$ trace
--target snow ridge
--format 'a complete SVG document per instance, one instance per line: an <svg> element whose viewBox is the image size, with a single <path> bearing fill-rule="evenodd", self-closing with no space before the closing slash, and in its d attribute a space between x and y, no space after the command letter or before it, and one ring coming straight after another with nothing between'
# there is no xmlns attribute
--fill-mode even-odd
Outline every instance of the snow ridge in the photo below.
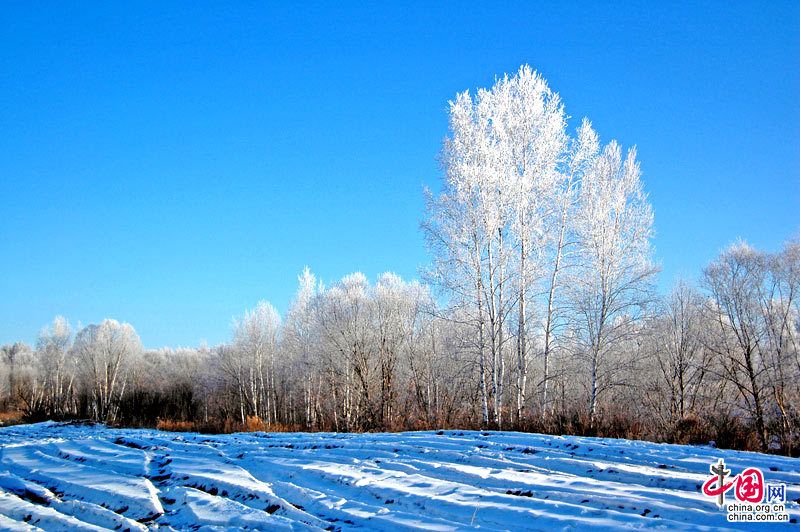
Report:
<svg viewBox="0 0 800 532"><path fill-rule="evenodd" d="M725 516L699 489L711 463L722 457L735 472L751 466L762 468L768 483L786 483L789 516L796 522L800 516L800 465L796 459L752 453L614 439L550 436L509 432L452 431L362 434L310 433L252 433L215 436L48 422L0 429L0 530L143 530L163 527L181 529L344 530L348 529L393 530L424 529L453 530L474 527L491 530L607 529L664 527L687 530L743 529L754 525L726 523ZM769 524L779 530L792 525Z"/></svg>

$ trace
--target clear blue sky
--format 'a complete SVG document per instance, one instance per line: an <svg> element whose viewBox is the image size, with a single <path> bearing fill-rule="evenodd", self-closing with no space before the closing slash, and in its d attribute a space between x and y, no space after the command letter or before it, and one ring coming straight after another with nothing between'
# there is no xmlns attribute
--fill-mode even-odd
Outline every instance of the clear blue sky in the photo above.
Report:
<svg viewBox="0 0 800 532"><path fill-rule="evenodd" d="M456 5L426 2L385 7L355 5L275 7L260 3L231 5L139 3L3 3L0 7L0 342L33 341L39 328L58 313L84 325L109 317L133 323L146 346L213 344L229 339L231 318L265 298L284 312L295 290L297 275L306 264L327 283L358 269L372 278L389 269L411 279L428 260L418 225L423 215L423 185L436 186L441 176L435 159L447 126L446 103L458 90L492 85L494 77L526 63L541 71L563 98L573 126L588 115L604 138L638 145L644 180L655 210L662 290L680 276L692 279L721 248L740 236L765 249L775 249L800 227L800 2L663 2L584 6L590 2Z"/></svg>

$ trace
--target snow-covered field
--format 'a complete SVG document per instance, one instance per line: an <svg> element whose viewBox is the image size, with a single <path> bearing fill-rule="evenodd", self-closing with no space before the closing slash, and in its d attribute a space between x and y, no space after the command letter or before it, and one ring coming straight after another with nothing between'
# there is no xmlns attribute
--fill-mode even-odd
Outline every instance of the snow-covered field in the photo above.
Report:
<svg viewBox="0 0 800 532"><path fill-rule="evenodd" d="M419 528L450 530L474 527L495 530L661 527L689 529L753 528L759 525L730 525L714 503L699 492L710 463L722 458L735 473L752 466L763 469L767 483L786 483L789 517L800 518L800 460L702 447L666 445L620 440L510 433L453 431L371 434L252 433L217 436L160 432L152 430L113 430L98 426L45 423L0 429L0 529L95 530L99 528L141 530L157 527L223 529L344 529L395 530ZM760 527L782 529L792 524L768 524Z"/></svg>

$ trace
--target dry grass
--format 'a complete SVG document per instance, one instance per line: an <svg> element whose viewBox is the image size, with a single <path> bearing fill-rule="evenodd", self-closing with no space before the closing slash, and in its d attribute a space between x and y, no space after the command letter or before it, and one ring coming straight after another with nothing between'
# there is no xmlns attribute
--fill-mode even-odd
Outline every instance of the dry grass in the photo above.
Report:
<svg viewBox="0 0 800 532"><path fill-rule="evenodd" d="M23 420L23 414L21 411L11 410L6 411L0 411L0 425L12 425L21 423Z"/></svg>
<svg viewBox="0 0 800 532"><path fill-rule="evenodd" d="M238 432L290 432L298 428L278 423L265 423L259 416L247 416L244 424L226 419L224 430L225 433Z"/></svg>
<svg viewBox="0 0 800 532"><path fill-rule="evenodd" d="M159 419L156 426L158 430L178 432L191 432L196 431L196 426L194 422L188 421L180 421L168 419Z"/></svg>

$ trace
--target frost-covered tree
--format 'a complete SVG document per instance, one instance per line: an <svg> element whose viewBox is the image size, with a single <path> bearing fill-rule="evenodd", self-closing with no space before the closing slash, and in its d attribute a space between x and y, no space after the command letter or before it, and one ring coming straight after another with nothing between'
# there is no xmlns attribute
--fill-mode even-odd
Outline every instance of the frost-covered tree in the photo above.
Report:
<svg viewBox="0 0 800 532"><path fill-rule="evenodd" d="M780 252L764 257L766 274L765 280L759 292L759 300L765 328L765 340L759 347L766 360L767 376L772 397L780 415L780 430L783 446L790 455L794 448L800 444L800 384L800 240L795 239L786 243Z"/></svg>
<svg viewBox="0 0 800 532"><path fill-rule="evenodd" d="M407 283L395 274L383 273L373 286L362 273L349 274L328 288L322 287L307 269L299 278L300 286L284 325L282 347L290 368L285 372L294 378L287 384L294 389L288 399L304 406L299 419L308 427L332 426L340 430L366 429L407 424L406 412L398 413L401 405L408 405L411 398L407 393L411 386L418 386L421 371L430 359L426 347L431 300L427 288L416 282ZM302 382L302 395L296 392Z"/></svg>
<svg viewBox="0 0 800 532"><path fill-rule="evenodd" d="M326 378L331 400L334 425L347 430L364 429L374 426L377 415L374 406L374 389L377 382L375 332L371 325L370 286L365 276L359 272L346 276L339 282L324 291L319 302L318 323L322 347L320 353L327 371Z"/></svg>
<svg viewBox="0 0 800 532"><path fill-rule="evenodd" d="M798 272L800 268L800 256L796 243L789 243L781 254L770 255L761 253L745 242L738 242L725 250L704 272L704 283L713 300L712 318L716 324L709 336L708 347L720 357L723 379L733 385L741 405L752 420L761 450L766 450L772 442L769 437L773 406L777 411L784 445L790 447L799 438L797 411L789 397L797 398L798 358L797 340L798 322Z"/></svg>
<svg viewBox="0 0 800 532"><path fill-rule="evenodd" d="M474 98L467 92L458 94L450 104L450 135L445 143L442 159L446 176L442 194L429 202L429 216L425 226L435 262L432 278L450 297L460 316L471 319L477 332L476 352L479 363L484 423L491 421L499 428L503 423L507 343L514 342L516 387L514 411L518 420L525 409L528 369L529 295L549 268L544 264L548 239L547 227L557 210L556 199L564 181L560 168L566 155L567 142L564 111L559 96L552 92L542 76L525 65L515 75L498 80L491 89L479 89ZM511 324L515 312L516 322Z"/></svg>
<svg viewBox="0 0 800 532"><path fill-rule="evenodd" d="M652 299L652 282L656 269L652 262L650 242L652 235L653 214L640 180L640 169L635 149L629 150L624 160L618 144L613 140L593 162L582 178L575 229L578 242L577 263L569 279L570 290L579 342L577 355L584 360L588 374L588 413L591 425L595 424L599 401L606 391L625 382L627 376L611 360L615 354L615 345L626 340L637 331L635 323Z"/></svg>
<svg viewBox="0 0 800 532"><path fill-rule="evenodd" d="M110 423L116 420L119 409L119 404L128 382L128 369L134 358L141 354L142 348L140 340L133 327L127 323L121 323L112 319L107 319L98 324L92 324L80 330L76 335L71 351L77 359L88 396L90 413L93 419Z"/></svg>
<svg viewBox="0 0 800 532"><path fill-rule="evenodd" d="M487 102L488 126L485 133L491 154L487 171L497 175L495 187L498 196L507 198L507 205L498 200L494 207L501 212L508 208L508 226L497 231L507 231L509 243L516 249L516 259L510 266L509 277L515 277L517 286L515 298L518 302L516 326L516 417L520 419L525 408L528 370L528 337L529 293L538 288L538 282L548 271L548 247L553 219L559 219L558 197L564 187L564 175L561 171L561 164L565 161L568 143L564 110L559 96L551 90L542 76L525 64L514 76L504 76L488 91L481 91L478 98Z"/></svg>
<svg viewBox="0 0 800 532"><path fill-rule="evenodd" d="M712 365L711 354L705 346L706 334L709 325L704 315L706 302L702 294L684 282L680 282L672 290L659 313L650 321L648 338L652 354L653 372L656 378L653 386L645 387L643 397L652 403L665 429L674 430L676 426L691 416L696 416L704 406L707 397L715 394L712 372L716 370Z"/></svg>
<svg viewBox="0 0 800 532"><path fill-rule="evenodd" d="M321 378L317 360L314 356L318 349L315 325L315 310L316 298L321 287L310 269L306 267L298 278L298 289L286 317L282 332L282 349L289 359L295 370L292 374L293 381L302 383L303 425L308 428L314 427L318 420L320 409Z"/></svg>
<svg viewBox="0 0 800 532"><path fill-rule="evenodd" d="M74 411L70 404L73 400L75 379L77 370L75 357L70 354L72 331L68 321L63 316L57 316L52 323L41 330L36 343L36 355L39 377L42 381L42 387L47 391L44 400L44 414L49 417L62 417L68 413Z"/></svg>
<svg viewBox="0 0 800 532"><path fill-rule="evenodd" d="M576 231L577 217L580 212L578 208L579 189L584 173L592 169L599 154L599 138L588 120L584 118L575 138L569 140L569 148L562 168L561 181L555 191L551 209L544 232L546 236L543 266L545 277L543 284L541 349L542 353L542 372L540 382L540 413L545 419L552 408L552 402L549 396L552 377L551 360L557 344L557 333L566 326L569 317L565 311L563 281L570 279L565 274L580 256L576 253L577 239Z"/></svg>
<svg viewBox="0 0 800 532"><path fill-rule="evenodd" d="M615 142L600 154L598 137L586 119L572 140L567 134L563 104L539 74L524 65L515 75L502 77L491 89L479 89L473 98L468 92L458 94L450 104L450 135L446 140L442 157L446 177L439 197L429 197L428 217L424 226L435 261L429 277L450 299L449 315L469 320L475 331L474 347L480 370L480 385L484 423L501 427L506 404L506 388L512 381L515 393L513 415L519 423L523 419L527 401L530 346L541 352L540 407L543 413L547 410L551 355L555 347L557 332L568 324L563 286L575 279L582 281L584 299L590 296L593 280L584 274L601 272L601 300L622 306L601 310L602 317L592 316L593 323L601 322L601 336L594 338L595 366L603 356L597 342L606 343L624 327L608 327L636 305L626 303L637 289L645 287L653 270L648 261L652 216L640 184L635 152L623 163ZM514 345L513 381L505 368L510 345ZM598 381L594 379L591 412L594 417ZM633 271L642 263L642 272Z"/></svg>
<svg viewBox="0 0 800 532"><path fill-rule="evenodd" d="M12 344L7 344L0 347L0 363L2 363L2 382L1 386L4 402L8 408L21 402L21 408L30 416L37 416L42 410L46 391L42 388L32 350L28 344L21 342L16 342Z"/></svg>
<svg viewBox="0 0 800 532"><path fill-rule="evenodd" d="M423 311L431 305L428 289L416 282L405 283L398 275L391 273L384 273L379 278L374 287L372 298L373 320L376 333L377 351L381 382L379 423L385 426L395 426L399 395L403 383L398 382L403 373L410 369L409 365L413 360L414 347L419 341L424 332L426 316Z"/></svg>
<svg viewBox="0 0 800 532"><path fill-rule="evenodd" d="M279 338L280 317L276 309L266 301L260 301L254 308L245 312L243 316L234 322L233 344L218 350L218 366L227 379L232 392L238 399L239 415L242 423L251 415L269 424L276 418L275 362Z"/></svg>
<svg viewBox="0 0 800 532"><path fill-rule="evenodd" d="M475 102L468 92L458 94L450 104L450 124L451 136L446 140L442 155L446 178L441 195L437 198L429 197L429 216L425 225L429 244L435 255L432 278L451 298L451 313L462 307L461 317L471 320L476 331L475 348L480 370L480 388L484 424L488 424L490 396L497 388L499 316L496 296L503 296L497 285L497 244L502 244L503 227L501 221L507 212L507 198L497 186L500 176L496 166L492 168L493 156L488 135L489 111L488 91L480 91Z"/></svg>
<svg viewBox="0 0 800 532"><path fill-rule="evenodd" d="M767 429L765 421L765 402L767 398L766 361L761 355L757 345L765 340L765 331L761 324L761 313L758 303L758 291L763 279L762 264L758 253L747 244L740 242L725 250L704 272L704 282L713 299L714 304L713 315L717 325L711 332L709 347L722 357L721 366L724 378L733 384L752 417L761 449L766 451L768 442Z"/></svg>

